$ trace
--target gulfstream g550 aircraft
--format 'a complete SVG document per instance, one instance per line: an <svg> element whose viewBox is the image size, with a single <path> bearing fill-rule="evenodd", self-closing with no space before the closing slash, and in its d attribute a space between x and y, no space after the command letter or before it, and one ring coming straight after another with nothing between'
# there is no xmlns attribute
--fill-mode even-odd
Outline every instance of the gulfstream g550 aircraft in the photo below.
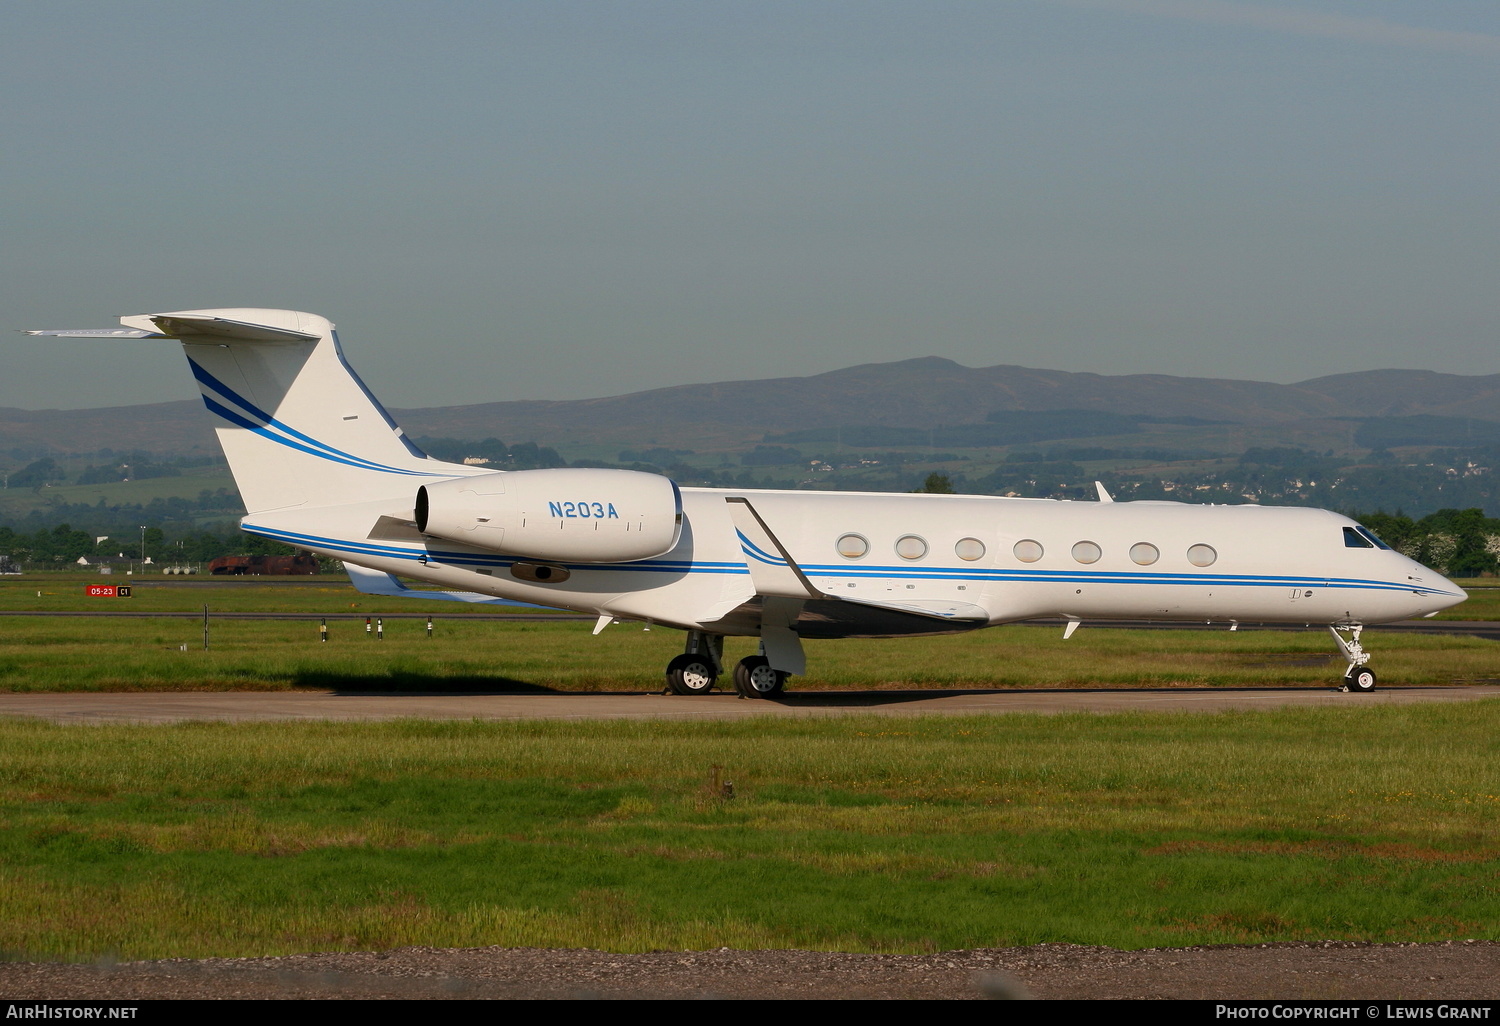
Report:
<svg viewBox="0 0 1500 1026"><path fill-rule="evenodd" d="M1303 508L1112 501L1101 485L1099 502L946 495L684 489L655 474L609 469L558 469L502 472L432 460L412 444L346 363L332 323L321 316L286 310L214 309L124 317L124 329L30 332L64 337L176 339L181 342L248 510L243 530L344 561L356 586L376 593L513 600L597 613L596 634L616 618L648 621L686 631L685 651L667 666L668 683L678 694L706 693L721 673L724 636L759 637L761 651L733 668L734 686L745 697L772 696L805 667L801 639L951 634L1040 616L1066 618L1068 635L1083 620L1248 621L1327 626L1348 662L1346 688L1370 692L1376 679L1359 639L1364 625L1431 614L1468 597L1444 577L1392 550L1362 526L1333 512ZM412 592L395 580L397 574L465 593Z"/></svg>

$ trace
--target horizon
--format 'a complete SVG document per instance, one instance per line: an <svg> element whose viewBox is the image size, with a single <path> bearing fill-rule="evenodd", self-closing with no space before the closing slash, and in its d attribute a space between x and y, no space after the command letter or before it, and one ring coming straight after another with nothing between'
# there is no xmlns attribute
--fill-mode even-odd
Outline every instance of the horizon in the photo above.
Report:
<svg viewBox="0 0 1500 1026"><path fill-rule="evenodd" d="M1052 374L1082 375L1113 379L1126 378L1165 378L1179 380L1221 381L1270 385L1293 388L1326 379L1387 373L1402 374L1431 374L1448 377L1467 378L1500 377L1500 372L1488 374L1456 374L1419 368L1386 367L1336 373L1290 382L1280 382L1250 378L1210 378L1197 375L1144 372L1107 373L1082 370L1065 370L1006 363L983 366L969 366L949 358L930 355L869 362L801 375L784 375L773 378L732 378L715 381L692 381L653 386L628 392L564 398L501 399L437 404L422 406L389 402L377 393L376 399L390 411L410 411L477 406L514 402L568 403L625 398L655 391L704 386L784 380L805 380L870 367L929 361L943 361L964 370L981 371L1007 368ZM118 403L71 407L25 407L0 404L0 408L29 413L64 413L163 405L186 402L199 406L201 399L194 385L192 393L180 397L132 403ZM70 344L75 340L70 339L60 344Z"/></svg>

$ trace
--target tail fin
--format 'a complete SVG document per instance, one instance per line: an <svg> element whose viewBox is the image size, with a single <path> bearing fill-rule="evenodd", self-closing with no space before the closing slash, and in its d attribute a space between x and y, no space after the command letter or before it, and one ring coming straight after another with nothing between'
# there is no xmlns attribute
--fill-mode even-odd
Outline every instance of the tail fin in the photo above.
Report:
<svg viewBox="0 0 1500 1026"><path fill-rule="evenodd" d="M411 443L345 361L332 323L322 316L294 311L261 309L213 309L123 317L120 321L131 331L110 331L106 337L173 338L181 342L207 408L215 417L218 437L249 513L413 496L424 480L468 475L476 469L432 460ZM45 332L62 336L83 332Z"/></svg>

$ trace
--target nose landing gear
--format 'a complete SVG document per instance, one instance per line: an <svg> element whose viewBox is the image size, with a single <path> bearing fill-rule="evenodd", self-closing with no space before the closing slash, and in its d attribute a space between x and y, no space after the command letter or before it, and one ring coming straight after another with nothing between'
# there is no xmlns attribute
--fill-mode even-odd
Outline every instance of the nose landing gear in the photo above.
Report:
<svg viewBox="0 0 1500 1026"><path fill-rule="evenodd" d="M1353 693L1370 693L1375 689L1377 681L1376 673L1367 665L1369 657L1359 641L1363 628L1362 623L1349 625L1330 625L1329 630L1340 650L1348 662L1342 690ZM1343 632L1347 632L1349 636L1346 641Z"/></svg>

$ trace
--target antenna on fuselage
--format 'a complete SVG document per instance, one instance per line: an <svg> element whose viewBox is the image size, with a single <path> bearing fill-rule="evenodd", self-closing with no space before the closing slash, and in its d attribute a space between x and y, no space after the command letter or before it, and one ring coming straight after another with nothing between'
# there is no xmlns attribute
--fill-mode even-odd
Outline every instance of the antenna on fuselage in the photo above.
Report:
<svg viewBox="0 0 1500 1026"><path fill-rule="evenodd" d="M1099 501L1103 503L1110 503L1114 502L1112 497L1103 484L1099 481L1094 481L1098 494Z"/></svg>

